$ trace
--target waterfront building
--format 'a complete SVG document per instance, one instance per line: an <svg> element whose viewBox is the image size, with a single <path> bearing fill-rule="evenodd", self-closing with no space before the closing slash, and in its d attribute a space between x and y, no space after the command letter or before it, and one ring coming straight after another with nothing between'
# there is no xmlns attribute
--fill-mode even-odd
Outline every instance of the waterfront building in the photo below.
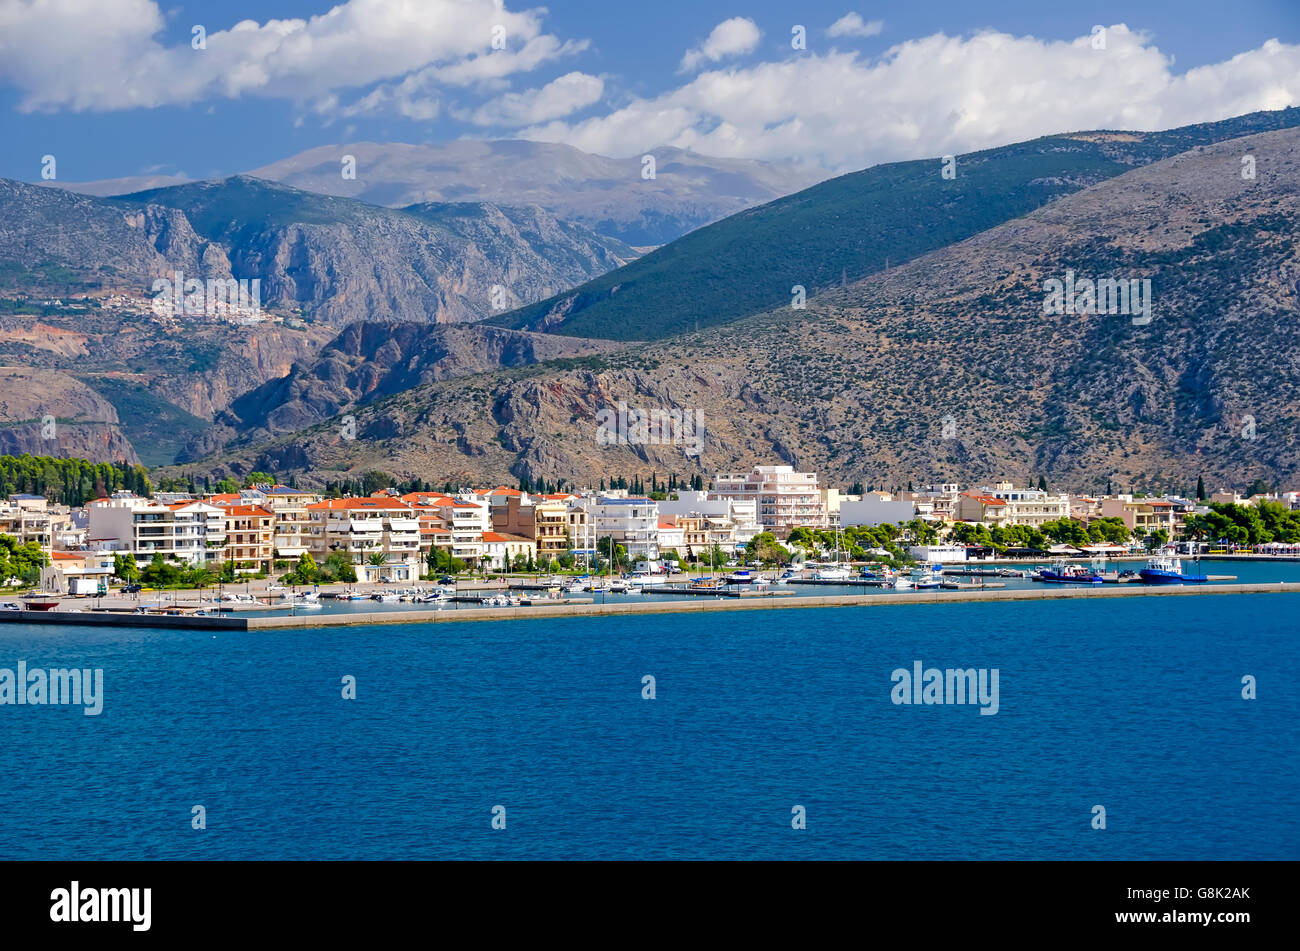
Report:
<svg viewBox="0 0 1300 951"><path fill-rule="evenodd" d="M528 536L492 531L482 533L483 557L487 558L487 566L494 570L510 570L517 558L535 561L537 553L535 540Z"/></svg>
<svg viewBox="0 0 1300 951"><path fill-rule="evenodd" d="M864 494L860 500L842 502L840 508L840 527L867 526L874 527L882 524L905 523L919 516L919 504L910 500L896 500L888 493L869 492Z"/></svg>
<svg viewBox="0 0 1300 951"><path fill-rule="evenodd" d="M598 542L601 538L612 537L624 546L629 556L634 560L642 559L653 560L658 558L658 528L659 514L658 503L647 498L622 498L603 496L588 502L587 511L593 537Z"/></svg>
<svg viewBox="0 0 1300 951"><path fill-rule="evenodd" d="M330 499L309 504L311 553L318 564L334 553L343 555L353 567L359 581L401 582L418 580L421 572L421 529L417 513L400 499L384 496L373 496L361 498Z"/></svg>
<svg viewBox="0 0 1300 951"><path fill-rule="evenodd" d="M749 473L720 473L715 476L711 497L755 502L757 519L763 530L770 531L784 539L794 527L829 528L829 520L816 473L797 472L789 465L775 466L757 466Z"/></svg>

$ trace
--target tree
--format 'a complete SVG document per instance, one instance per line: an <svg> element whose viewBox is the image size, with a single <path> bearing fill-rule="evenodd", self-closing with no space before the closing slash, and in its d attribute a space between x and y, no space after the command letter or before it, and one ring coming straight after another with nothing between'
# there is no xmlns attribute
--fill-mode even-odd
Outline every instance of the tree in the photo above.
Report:
<svg viewBox="0 0 1300 951"><path fill-rule="evenodd" d="M789 561L790 555L789 551L780 544L773 533L765 531L760 533L748 542L746 548L748 559L758 561L764 564L779 564Z"/></svg>
<svg viewBox="0 0 1300 951"><path fill-rule="evenodd" d="M244 478L243 487L250 488L260 484L275 484L276 480L274 475L269 473L258 471L252 471Z"/></svg>
<svg viewBox="0 0 1300 951"><path fill-rule="evenodd" d="M817 540L815 532L811 529L804 526L797 526L790 531L787 537L787 543L791 546L796 546L811 551L816 544Z"/></svg>
<svg viewBox="0 0 1300 951"><path fill-rule="evenodd" d="M1206 493L1204 480L1203 476L1198 476L1196 492L1196 497L1198 501L1202 501L1206 499Z"/></svg>
<svg viewBox="0 0 1300 951"><path fill-rule="evenodd" d="M131 583L138 579L140 574L134 553L129 552L124 555L114 555L114 575L126 582Z"/></svg>
<svg viewBox="0 0 1300 951"><path fill-rule="evenodd" d="M375 469L364 474L362 481L362 494L368 496L372 495L378 490L391 487L394 483L394 479L386 473Z"/></svg>

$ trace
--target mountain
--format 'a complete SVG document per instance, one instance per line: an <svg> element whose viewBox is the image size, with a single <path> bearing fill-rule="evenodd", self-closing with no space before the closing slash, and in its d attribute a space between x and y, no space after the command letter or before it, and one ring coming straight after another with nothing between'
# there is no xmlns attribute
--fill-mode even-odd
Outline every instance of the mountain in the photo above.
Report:
<svg viewBox="0 0 1300 951"><path fill-rule="evenodd" d="M68 375L50 370L0 366L0 455L19 455L24 454L91 459L97 461L139 462L133 447L122 431L115 408L90 388Z"/></svg>
<svg viewBox="0 0 1300 951"><path fill-rule="evenodd" d="M199 435L179 456L180 463L200 458L232 443L240 445L303 428L332 417L346 407L358 405L426 383L545 361L588 357L618 348L618 344L464 324L430 327L409 323L358 322L349 326L317 354L295 363L288 373L240 396L218 418L215 426Z"/></svg>
<svg viewBox="0 0 1300 951"><path fill-rule="evenodd" d="M956 157L956 178L944 179L940 159L892 163L845 175L699 229L627 265L546 300L489 319L496 326L623 340L657 340L791 304L796 284L810 296L881 271L966 238L1111 177L1192 148L1245 135L1300 125L1300 107L1161 132L1090 132L1060 135Z"/></svg>
<svg viewBox="0 0 1300 951"><path fill-rule="evenodd" d="M505 208L480 203L415 207L408 211L376 207L352 200L318 195L244 176L220 181L193 183L103 200L0 179L0 287L61 293L78 288L113 289L147 299L154 280L181 271L187 278L260 280L262 307L338 327L359 319L400 319L441 322L479 319L504 306L541 298L617 266L637 255L630 247L558 219L537 207Z"/></svg>
<svg viewBox="0 0 1300 951"><path fill-rule="evenodd" d="M475 320L493 312L495 287L504 303L542 297L636 257L632 248L556 218L536 206L502 207L484 203L422 204L398 211L247 178L178 186L107 200L0 179L0 362L48 371L28 380L40 400L89 405L86 388L117 411L113 441L86 445L86 458L105 458L95 448L155 465L172 462L186 444L222 445L204 434L235 397L289 374L295 363L308 361L346 325L359 320L408 320L427 330L432 322ZM179 272L188 279L258 279L263 321L240 323L217 314L155 313L153 282ZM493 335L478 331L463 337L466 347ZM487 366L468 353L458 361L478 369ZM581 353L601 348L579 343Z"/></svg>
<svg viewBox="0 0 1300 951"><path fill-rule="evenodd" d="M515 140L464 140L432 145L357 143L319 147L251 171L254 176L321 193L356 198L376 205L401 206L430 202L486 202L509 205L536 204L560 218L639 247L661 245L709 222L798 190L826 177L824 172L798 166L749 160L712 158L675 148L654 148L655 178L643 178L643 156L616 159L587 153L567 145ZM342 178L342 159L349 154L356 160L356 179Z"/></svg>
<svg viewBox="0 0 1300 951"><path fill-rule="evenodd" d="M317 482L374 468L433 481L486 482L524 476L594 481L602 476L726 471L776 459L820 472L827 480L890 486L916 480L969 481L1045 475L1052 484L1076 489L1189 488L1198 475L1235 484L1260 476L1286 485L1300 470L1300 347L1296 347L1300 266L1295 222L1300 218L1300 130L1289 128L1208 145L1128 171L953 245L812 299L805 310L781 308L721 326L558 365L542 364L421 385L354 409L357 439L340 439L337 419L210 463L215 474L263 469ZM633 407L703 414L704 453L693 457L680 445L603 445L597 415L621 401ZM1045 315L1051 282L1075 277L1152 281L1150 321L1123 314ZM1242 177L1246 154L1256 159L1256 177Z"/></svg>

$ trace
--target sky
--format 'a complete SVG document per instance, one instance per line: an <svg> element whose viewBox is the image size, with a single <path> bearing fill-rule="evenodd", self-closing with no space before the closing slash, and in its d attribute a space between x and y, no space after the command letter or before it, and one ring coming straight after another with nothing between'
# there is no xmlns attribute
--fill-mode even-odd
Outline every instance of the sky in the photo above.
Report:
<svg viewBox="0 0 1300 951"><path fill-rule="evenodd" d="M519 138L566 143L599 154L626 158L669 144L715 156L798 162L841 173L885 161L963 153L1057 132L1096 128L1161 129L1300 103L1300 0L1174 0L1052 3L1041 0L911 0L901 3L746 0L552 0L544 7L504 0L232 0L221 2L134 0L0 0L0 177L39 181L45 155L55 156L56 179L73 182L152 174L207 178L247 171L315 146L362 141L429 143L464 138Z"/></svg>

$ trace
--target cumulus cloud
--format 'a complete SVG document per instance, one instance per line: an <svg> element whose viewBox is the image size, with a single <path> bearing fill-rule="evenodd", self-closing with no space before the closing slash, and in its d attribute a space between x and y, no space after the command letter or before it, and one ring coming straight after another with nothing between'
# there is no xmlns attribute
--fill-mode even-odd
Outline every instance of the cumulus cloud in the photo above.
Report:
<svg viewBox="0 0 1300 951"><path fill-rule="evenodd" d="M562 76L541 87L518 93L507 93L477 109L460 117L476 125L515 127L543 122L563 117L598 102L604 93L604 81L599 77L575 71Z"/></svg>
<svg viewBox="0 0 1300 951"><path fill-rule="evenodd" d="M679 72L691 72L706 62L716 62L727 57L751 53L757 46L762 34L754 21L743 17L735 17L718 23L701 46L688 50L681 61Z"/></svg>
<svg viewBox="0 0 1300 951"><path fill-rule="evenodd" d="M879 35L883 29L883 20L864 21L857 12L850 12L838 20L828 28L827 34L832 37L869 37Z"/></svg>
<svg viewBox="0 0 1300 951"><path fill-rule="evenodd" d="M338 91L377 87L343 109L357 115L383 108L414 117L434 116L439 108L436 87L498 81L586 47L542 33L541 10L511 12L496 0L345 0L324 13L304 19L243 20L226 29L205 23L205 49L193 49L190 42L167 44L159 40L165 20L155 0L0 0L0 79L19 89L21 111L104 110L184 104L217 97L269 96L315 102L317 110L339 101ZM505 49L492 49L494 30L505 40Z"/></svg>
<svg viewBox="0 0 1300 951"><path fill-rule="evenodd" d="M1090 35L1061 42L986 30L964 38L938 34L897 44L877 58L863 58L856 52L804 52L749 67L707 71L679 87L652 98L633 99L612 112L574 123L556 121L537 124L520 133L527 138L568 143L584 150L615 156L633 155L666 144L718 156L808 161L839 172L879 162L966 152L1059 132L1100 128L1155 130L1300 103L1300 46L1271 41L1223 62L1175 74L1171 58L1160 52L1145 35L1118 24L1108 29L1106 50L1093 49Z"/></svg>

